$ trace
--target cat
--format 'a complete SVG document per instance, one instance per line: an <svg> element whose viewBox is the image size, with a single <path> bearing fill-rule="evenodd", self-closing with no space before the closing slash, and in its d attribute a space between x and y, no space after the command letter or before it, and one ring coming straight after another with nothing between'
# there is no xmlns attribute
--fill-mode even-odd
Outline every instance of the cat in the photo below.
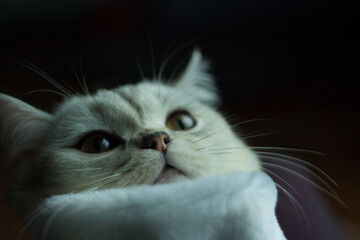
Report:
<svg viewBox="0 0 360 240"><path fill-rule="evenodd" d="M232 129L225 119L216 109L219 99L213 77L209 73L209 64L196 49L184 71L176 81L166 82L161 79L144 80L139 83L121 86L111 90L98 90L95 94L75 95L68 95L52 114L44 112L8 95L0 94L0 149L6 149L5 161L10 162L18 161L20 165L13 184L9 192L9 200L12 205L25 211L32 208L39 200L50 196L68 193L75 193L108 188L120 188L145 184L160 184L199 178L237 171L261 171L261 165L257 156Z"/></svg>

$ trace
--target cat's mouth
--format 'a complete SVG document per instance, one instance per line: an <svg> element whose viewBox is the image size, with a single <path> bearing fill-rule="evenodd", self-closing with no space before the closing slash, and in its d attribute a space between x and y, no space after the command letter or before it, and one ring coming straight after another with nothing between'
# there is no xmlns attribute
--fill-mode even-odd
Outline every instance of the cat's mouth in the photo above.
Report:
<svg viewBox="0 0 360 240"><path fill-rule="evenodd" d="M164 167L158 177L155 179L154 184L157 184L170 183L186 179L185 174L176 168L166 163Z"/></svg>

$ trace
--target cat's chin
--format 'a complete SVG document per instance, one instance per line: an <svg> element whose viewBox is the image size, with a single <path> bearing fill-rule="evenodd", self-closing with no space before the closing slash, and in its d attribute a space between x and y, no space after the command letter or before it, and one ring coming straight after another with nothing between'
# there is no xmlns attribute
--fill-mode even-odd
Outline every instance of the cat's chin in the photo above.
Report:
<svg viewBox="0 0 360 240"><path fill-rule="evenodd" d="M169 165L166 165L160 174L154 182L154 184L162 184L171 183L179 181L187 180L188 179L182 172L175 168Z"/></svg>

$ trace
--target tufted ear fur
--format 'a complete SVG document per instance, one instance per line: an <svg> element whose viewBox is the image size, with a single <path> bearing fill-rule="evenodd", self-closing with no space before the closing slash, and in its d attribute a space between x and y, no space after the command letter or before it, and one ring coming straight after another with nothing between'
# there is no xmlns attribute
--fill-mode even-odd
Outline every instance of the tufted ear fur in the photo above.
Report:
<svg viewBox="0 0 360 240"><path fill-rule="evenodd" d="M187 93L197 97L201 101L207 104L211 105L215 105L219 102L219 98L213 76L208 72L209 68L209 64L208 61L204 60L202 55L199 50L194 50L190 60L184 71L180 77L177 83L177 87L183 89Z"/></svg>
<svg viewBox="0 0 360 240"><path fill-rule="evenodd" d="M7 164L15 161L24 160L36 152L41 144L43 137L50 126L51 115L35 108L17 99L4 94L0 94L0 149L5 159L0 159L1 161L5 160Z"/></svg>

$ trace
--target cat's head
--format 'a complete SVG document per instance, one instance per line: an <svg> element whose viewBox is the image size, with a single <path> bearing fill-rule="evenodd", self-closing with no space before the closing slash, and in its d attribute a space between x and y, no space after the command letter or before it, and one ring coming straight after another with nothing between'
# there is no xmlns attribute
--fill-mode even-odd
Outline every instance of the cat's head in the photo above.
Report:
<svg viewBox="0 0 360 240"><path fill-rule="evenodd" d="M184 72L176 82L170 83L159 81L143 81L137 84L123 86L110 90L99 90L95 95L74 96L64 101L52 115L36 109L21 101L5 95L0 95L0 132L1 148L6 150L6 161L20 161L20 168L11 191L15 197L25 193L31 193L41 197L58 194L143 184L167 183L187 179L192 179L235 171L256 171L261 168L256 156L234 132L226 121L214 108L218 101L218 97L212 77L207 71L208 65L199 52L195 51Z"/></svg>

